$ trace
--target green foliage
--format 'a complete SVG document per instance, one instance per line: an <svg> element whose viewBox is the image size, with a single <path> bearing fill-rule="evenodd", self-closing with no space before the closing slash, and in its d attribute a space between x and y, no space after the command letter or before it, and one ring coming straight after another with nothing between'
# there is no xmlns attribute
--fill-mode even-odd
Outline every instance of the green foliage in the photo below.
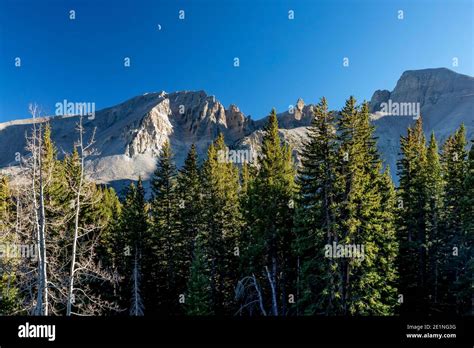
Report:
<svg viewBox="0 0 474 348"><path fill-rule="evenodd" d="M125 198L121 210L113 196L110 198L112 203L108 208L109 217L117 216L118 211L114 211L112 207L116 204L117 210L121 211L118 224L114 225L112 231L113 235L106 235L106 244L108 248L103 251L105 260L122 276L120 284L114 284L113 291L121 308L129 308L131 301L130 296L135 286L134 282L135 276L134 271L141 271L142 274L137 275L140 279L146 278L147 271L151 268L151 257L148 249L148 245L150 240L148 233L147 208L145 198L145 194L141 178L140 177L136 185L132 182L126 191ZM148 295L150 284L145 282L141 286L140 293L144 292ZM147 309L147 303L143 306Z"/></svg>
<svg viewBox="0 0 474 348"><path fill-rule="evenodd" d="M300 261L299 278L299 289L301 294L298 305L304 314L332 314L339 306L340 298L337 294L340 287L340 278L338 272L338 265L334 259L324 257L324 245L333 243L337 241L336 216L336 198L337 194L335 186L337 163L337 154L336 131L333 115L328 112L326 99L322 98L319 104L315 107L313 120L308 132L309 139L302 149L301 158L301 165L298 172L297 182L299 189L295 219L295 229L297 236L296 250Z"/></svg>
<svg viewBox="0 0 474 348"><path fill-rule="evenodd" d="M363 103L361 107L356 107L356 100L352 97L347 100L337 124L338 136L339 167L337 172L336 185L338 191L336 219L338 223L338 243L345 245L354 245L364 249L363 257L347 257L338 259L340 274L343 284L341 288L341 307L335 313L367 315L384 315L393 314L396 304L395 296L396 282L395 258L397 243L392 221L393 214L391 214L393 199L390 195L392 185L387 176L382 177L381 164L376 147L376 142L373 135L374 127L370 124L368 103ZM383 194L387 187L389 191Z"/></svg>
<svg viewBox="0 0 474 348"><path fill-rule="evenodd" d="M299 193L295 221L295 230L298 236L296 246L300 261L299 280L300 299L298 311L304 314L388 315L395 313L397 275L395 261L398 247L395 231L395 191L389 175L389 169L382 173L373 135L373 128L370 123L367 102L357 108L355 99L351 97L346 103L337 122L328 110L325 98L315 107L313 121L309 131L309 142L305 144L301 155L302 161L298 174ZM360 255L343 255L336 257L326 249L337 247L352 246L359 248Z"/></svg>
<svg viewBox="0 0 474 348"><path fill-rule="evenodd" d="M446 283L447 292L445 301L449 311L460 314L464 314L469 307L470 297L466 294L472 291L472 273L469 272L468 265L471 247L468 243L473 238L464 232L463 225L463 200L466 195L465 186L468 166L466 147L467 143L465 135L465 127L462 125L455 133L447 139L443 147L442 161L445 184L444 203L444 233L443 240L444 250L446 261L444 264L443 277Z"/></svg>
<svg viewBox="0 0 474 348"><path fill-rule="evenodd" d="M190 269L190 273L186 297L186 314L194 316L204 316L213 314L211 299L211 290L210 283L209 268L201 243L197 240L194 250L194 255Z"/></svg>
<svg viewBox="0 0 474 348"><path fill-rule="evenodd" d="M122 205L118 197L113 188L104 187L97 190L97 197L95 200L95 208L97 212L96 216L99 220L100 225L103 226L100 235L100 241L97 252L100 259L105 267L113 269L117 259L121 256L118 255L124 252L118 249L116 245L120 227L120 219L122 212Z"/></svg>
<svg viewBox="0 0 474 348"><path fill-rule="evenodd" d="M262 145L262 156L258 164L259 168L255 178L249 188L249 199L251 206L248 216L248 225L250 229L250 241L248 245L248 249L243 251L246 255L248 275L254 272L260 280L260 284L266 284L263 290L267 305L273 315L287 315L289 311L288 304L288 295L296 293L295 282L296 260L290 247L294 239L294 234L292 229L295 186L294 179L295 172L291 155L291 149L286 145L281 144L278 129L278 123L275 110L272 110L265 127Z"/></svg>
<svg viewBox="0 0 474 348"><path fill-rule="evenodd" d="M398 227L400 238L400 255L399 259L401 279L401 292L404 296L403 312L440 313L438 312L465 313L470 312L472 273L468 270L471 257L470 236L464 229L464 221L469 220L463 212L469 192L466 188L468 162L466 148L464 125L445 141L441 157L439 156L437 143L433 134L427 147L420 118L413 129L409 128L407 136L401 139L402 158L399 162L399 172L400 178L399 199L401 203Z"/></svg>
<svg viewBox="0 0 474 348"><path fill-rule="evenodd" d="M456 285L458 293L458 313L465 315L474 315L474 295L472 288L474 281L474 196L474 147L471 143L471 148L468 156L465 181L464 182L464 194L461 201L461 217L462 221L461 250L460 256L461 260L460 264L461 266L458 281Z"/></svg>
<svg viewBox="0 0 474 348"><path fill-rule="evenodd" d="M9 258L7 254L0 257L0 315L9 315L17 313L20 308L20 304L21 298L19 292L16 276L18 265L14 260ZM15 242L16 242L12 228L12 212L13 208L12 203L8 180L6 176L0 175L0 245L3 249L1 252L2 254L6 252L5 248Z"/></svg>
<svg viewBox="0 0 474 348"><path fill-rule="evenodd" d="M179 233L182 244L182 249L180 254L182 258L180 267L183 269L183 276L187 279L189 275L194 247L195 241L199 232L203 226L202 215L203 205L202 201L203 195L201 181L201 172L199 166L197 153L195 145L193 143L185 160L183 168L179 171L177 179L177 191L179 200L179 204L177 218L179 222Z"/></svg>
<svg viewBox="0 0 474 348"><path fill-rule="evenodd" d="M296 172L290 147L280 140L276 111L272 110L264 129L260 156L256 164L244 164L240 169L221 155L228 150L222 134L209 146L204 163L200 167L196 147L192 145L181 169L176 169L170 144L163 145L151 183L151 198L147 201L141 177L129 186L121 202L113 189L94 184L86 177L81 180L82 164L78 147L61 161L51 138L50 125L42 126L41 167L44 190L49 281L58 285L67 277L78 189L81 182L79 228L88 232L78 239L79 258L91 251L91 261L102 272L114 273L112 282L85 275L77 276L75 285L121 308L124 315L265 315L392 315L398 312L398 295L404 295L400 312L472 314L474 214L474 149L467 153L464 125L445 141L440 155L434 133L427 146L421 117L401 140L401 156L398 162L399 188L395 191L388 166L384 169L378 153L367 102L359 106L351 96L340 113L330 111L324 98L314 107L314 117L300 155L301 162ZM6 176L0 176L0 244L30 241L25 233L13 233L18 227L31 231L34 217L21 215L31 211L31 197L9 184ZM26 312L20 305L32 300L25 290L30 281L22 270L37 266L34 261L0 258L0 315ZM56 315L63 312L60 287L51 287L49 306ZM328 253L328 246L356 246L363 255L343 255ZM101 311L107 314L118 313L113 308Z"/></svg>
<svg viewBox="0 0 474 348"><path fill-rule="evenodd" d="M445 259L443 251L444 246L443 235L443 227L442 225L444 184L443 177L442 168L438 151L438 146L434 134L432 134L427 149L427 159L425 173L425 178L426 200L425 207L426 225L427 271L427 282L430 302L435 305L430 304L430 308L434 309L441 300L440 296L443 291L443 283L441 273Z"/></svg>
<svg viewBox="0 0 474 348"><path fill-rule="evenodd" d="M152 199L150 203L151 215L151 230L152 246L155 259L154 274L156 273L155 279L157 286L158 302L158 311L164 311L168 313L181 313L182 309L178 301L180 295L184 293L185 287L185 274L187 274L187 270L183 268L183 251L185 247L184 242L180 237L180 229L178 216L179 206L176 177L177 175L176 168L174 164L170 145L167 141L162 148L158 164L151 182L152 192Z"/></svg>
<svg viewBox="0 0 474 348"><path fill-rule="evenodd" d="M422 127L422 117L417 120L414 128L408 128L407 136L400 139L402 156L398 163L398 172L400 180L399 195L400 205L398 226L400 238L400 253L399 262L400 273L405 276L401 278L400 287L400 292L404 297L404 302L401 309L406 312L417 311L427 311L428 298L427 269L428 265L427 258L427 183L426 179L427 159L426 142Z"/></svg>
<svg viewBox="0 0 474 348"><path fill-rule="evenodd" d="M5 232L9 225L11 208L10 192L8 182L8 180L6 176L1 175L0 178L0 231Z"/></svg>
<svg viewBox="0 0 474 348"><path fill-rule="evenodd" d="M238 280L238 258L234 252L238 246L238 238L241 227L241 219L238 192L239 192L239 177L238 170L233 163L223 161L219 154L226 151L226 147L223 135L219 134L215 142L209 146L206 160L203 165L202 173L203 187L203 203L204 209L202 213L204 224L202 232L203 249L208 261L210 281L212 310L217 314L230 314L234 301L233 290Z"/></svg>

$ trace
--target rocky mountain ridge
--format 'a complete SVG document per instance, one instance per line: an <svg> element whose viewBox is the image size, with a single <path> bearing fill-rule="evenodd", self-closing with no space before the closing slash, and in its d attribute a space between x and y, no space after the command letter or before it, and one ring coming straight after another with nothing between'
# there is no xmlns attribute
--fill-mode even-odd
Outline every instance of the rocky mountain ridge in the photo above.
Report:
<svg viewBox="0 0 474 348"><path fill-rule="evenodd" d="M170 140L177 164L181 166L192 142L196 145L201 158L205 157L207 146L222 131L229 146L233 148L243 148L258 151L266 118L254 120L242 113L237 106L232 104L227 109L213 96L208 95L203 91L185 91L169 93L163 91L138 96L112 107L97 111L93 119L83 118L86 136L92 134L96 128L95 146L99 155L90 158L87 165L89 175L98 182L111 184L118 188L130 180L136 180L140 174L147 180L153 172L156 159L164 142ZM474 78L445 69L427 69L404 72L393 91L377 90L372 97L370 104L382 157L395 174L399 138L414 121L412 117L392 115L381 112L383 103L419 103L427 134L433 130L441 142L462 123L466 125L469 139L474 137ZM293 107L278 115L281 137L293 147L295 156L307 136L306 128L311 122L314 106L299 99ZM31 128L33 120L19 120L0 124L0 167L7 171L16 165L15 154L25 154L25 135ZM52 128L53 140L61 153L70 152L77 137L74 130L79 118L72 116L42 117L35 122L49 122Z"/></svg>

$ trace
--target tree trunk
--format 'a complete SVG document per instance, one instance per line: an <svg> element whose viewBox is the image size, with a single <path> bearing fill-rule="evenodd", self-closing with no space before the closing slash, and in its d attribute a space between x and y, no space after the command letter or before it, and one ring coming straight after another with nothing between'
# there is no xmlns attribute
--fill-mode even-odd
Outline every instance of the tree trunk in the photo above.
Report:
<svg viewBox="0 0 474 348"><path fill-rule="evenodd" d="M36 123L34 123L33 136L32 140L33 168L32 189L34 210L35 212L35 220L37 232L37 243L39 251L38 256L38 287L37 302L35 312L36 315L48 315L48 288L47 265L46 253L45 230L44 190L44 185L42 173L42 155L41 151L42 143L41 126L38 133L36 129ZM37 197L36 189L36 180L37 172L39 172L39 197ZM34 119L36 116L36 108L30 109ZM38 144L36 141L38 138Z"/></svg>
<svg viewBox="0 0 474 348"><path fill-rule="evenodd" d="M265 268L267 275L268 280L271 288L272 300L272 313L274 316L278 316L278 308L275 279L276 279L276 258L272 256L272 273L274 274L271 274L267 266L265 266Z"/></svg>
<svg viewBox="0 0 474 348"><path fill-rule="evenodd" d="M77 188L75 214L74 232L72 248L71 262L69 280L67 296L67 311L66 315L71 316L72 307L73 299L74 281L74 277L76 262L77 247L79 231L79 221L81 198L82 187L83 183L84 171L83 133L82 122L82 117L80 117L79 130L79 135L80 141L79 145L80 149L80 176L78 186Z"/></svg>

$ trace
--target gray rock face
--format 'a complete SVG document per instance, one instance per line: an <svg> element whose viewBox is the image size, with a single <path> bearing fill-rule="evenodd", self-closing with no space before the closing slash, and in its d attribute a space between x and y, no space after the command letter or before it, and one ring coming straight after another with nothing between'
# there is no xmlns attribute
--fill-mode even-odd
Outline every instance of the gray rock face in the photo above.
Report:
<svg viewBox="0 0 474 348"><path fill-rule="evenodd" d="M287 111L278 114L279 127L285 129L290 129L305 126L309 126L313 117L313 113L314 105L310 104L306 106L304 102L300 97L294 105L290 105ZM268 116L255 122L258 128L262 128L265 123L267 122Z"/></svg>
<svg viewBox="0 0 474 348"><path fill-rule="evenodd" d="M259 151L266 117L255 121L243 114L236 105L230 105L227 109L213 96L209 96L203 91L183 91L174 93L158 92L138 96L112 107L97 111L94 119L83 118L87 138L96 129L95 144L98 154L87 162L88 174L98 182L111 184L118 188L141 175L145 180L153 173L157 158L164 142L170 140L177 164L181 165L192 143L196 144L200 157L204 158L208 146L221 131L231 148ZM381 104L390 101L394 103L414 102L419 104L427 134L434 131L439 140L443 141L463 122L466 126L469 138L474 138L474 78L444 69L428 69L404 72L393 91L379 90L374 93L370 105L382 156L395 175L395 166L399 149L399 138L414 121L412 117L388 115L382 112ZM292 146L296 157L307 136L306 127L311 123L314 106L300 99L285 112L278 114L281 138ZM33 120L18 120L0 124L0 168L6 169L16 165L15 153L25 154L25 136L31 129ZM49 122L52 128L53 140L58 148L60 155L71 151L77 136L75 129L79 116L40 117L36 122Z"/></svg>
<svg viewBox="0 0 474 348"><path fill-rule="evenodd" d="M170 141L178 165L182 164L191 144L195 143L201 156L205 155L208 146L221 131L230 144L246 136L256 129L254 121L247 117L233 104L227 109L213 96L208 96L204 91L190 92L184 91L169 94L165 92L151 93L135 97L116 106L98 111L93 119L82 117L87 139L96 129L94 146L98 154L87 162L88 172L91 177L101 183L111 183L117 186L129 180L136 180L140 175L146 180L153 173L157 158L165 141ZM25 135L32 130L33 119L7 122L0 125L0 169L16 165L15 158L17 152L24 156L26 143ZM75 129L80 116L54 116L38 118L35 122L47 122L51 125L53 138L60 156L71 151L77 136Z"/></svg>
<svg viewBox="0 0 474 348"><path fill-rule="evenodd" d="M379 90L375 91L371 99L370 104L370 113L374 113L381 110L381 104L387 102L390 98L390 91L386 90Z"/></svg>
<svg viewBox="0 0 474 348"><path fill-rule="evenodd" d="M418 103L423 121L424 129L427 136L433 131L439 143L443 143L449 135L453 133L463 122L466 127L468 139L474 139L474 78L469 76L456 73L446 68L409 71L404 72L392 92L384 91L376 91L371 100L371 109L374 113L374 123L376 127L376 134L379 138L378 145L383 155L385 162L390 165L392 174L395 180L396 166L399 150L399 137L406 134L406 128L415 122L411 116L380 115L381 103L390 101L399 105L409 103Z"/></svg>

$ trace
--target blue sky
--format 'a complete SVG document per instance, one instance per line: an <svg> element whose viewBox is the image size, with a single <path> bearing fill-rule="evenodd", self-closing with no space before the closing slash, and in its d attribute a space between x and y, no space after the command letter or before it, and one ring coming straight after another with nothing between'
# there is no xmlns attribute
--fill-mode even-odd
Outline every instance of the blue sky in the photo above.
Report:
<svg viewBox="0 0 474 348"><path fill-rule="evenodd" d="M308 103L317 101L323 95L327 97L331 108L339 108L350 94L361 100L369 99L376 89L392 89L404 70L445 67L464 74L474 75L474 21L473 0L365 0L327 1L305 0L129 0L0 0L0 122L27 117L28 102L37 102L49 115L55 112L55 103L65 100L76 102L95 102L98 109L113 105L137 95L152 91L203 90L217 97L226 107L231 103L237 104L244 113L256 118L264 117L274 106L281 112L301 97ZM123 67L124 57L131 57L131 68ZM69 10L76 10L76 20L69 20ZM288 10L294 10L295 20L288 20ZM21 68L15 67L15 57L21 57ZM459 59L459 67L452 67L453 56ZM185 10L185 20L178 19L179 10ZM398 10L404 10L404 20L397 19ZM343 57L349 57L349 67L343 67ZM233 66L235 56L240 59L240 67Z"/></svg>

